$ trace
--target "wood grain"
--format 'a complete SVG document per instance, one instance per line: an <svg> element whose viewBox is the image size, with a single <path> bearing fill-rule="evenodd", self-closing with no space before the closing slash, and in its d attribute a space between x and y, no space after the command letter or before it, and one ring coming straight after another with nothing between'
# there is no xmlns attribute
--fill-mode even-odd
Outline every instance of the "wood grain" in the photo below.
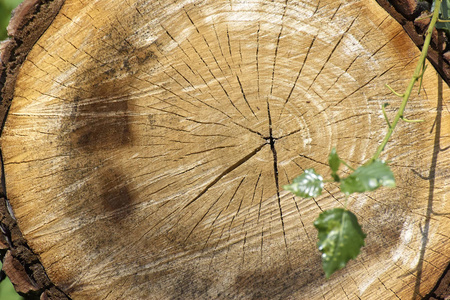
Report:
<svg viewBox="0 0 450 300"><path fill-rule="evenodd" d="M57 17L29 54L19 74L13 100L1 138L7 194L24 237L43 264L50 280L73 299L205 299L209 298L270 299L414 299L429 292L445 268L450 256L448 239L449 133L448 87L440 84L433 69L427 71L421 93L412 98L406 117L426 120L420 124L402 123L382 158L391 160L399 188L350 197L347 205L356 213L369 238L361 256L328 280L323 279L313 220L325 209L344 205L345 200L334 185L327 188L324 195L315 199L299 199L281 189L304 169L314 167L318 172L327 173L326 157L334 145L343 159L355 165L369 158L384 135L386 127L379 107L385 102L391 103L387 114L393 116L400 101L384 87L386 83L401 92L412 73L419 54L407 35L374 1L164 1L96 1L66 0Z"/></svg>

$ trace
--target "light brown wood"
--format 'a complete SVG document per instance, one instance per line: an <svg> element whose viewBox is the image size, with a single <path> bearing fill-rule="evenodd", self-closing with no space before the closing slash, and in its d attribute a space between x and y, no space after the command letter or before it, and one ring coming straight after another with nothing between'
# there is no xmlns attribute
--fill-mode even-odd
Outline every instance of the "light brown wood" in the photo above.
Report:
<svg viewBox="0 0 450 300"><path fill-rule="evenodd" d="M327 188L324 195L315 199L299 199L281 189L304 169L312 167L327 175L326 157L334 145L343 159L355 165L367 161L385 134L386 126L379 107L389 101L388 113L392 118L400 101L384 85L402 92L413 72L419 53L400 26L373 1L159 1L67 0L55 20L32 49L19 74L14 97L1 138L7 192L21 231L34 252L39 256L51 281L74 299L346 299L413 299L429 292L449 262L449 135L448 87L440 85L434 69L428 68L420 95L413 95L406 117L424 119L420 124L401 123L382 158L391 160L399 188L349 197L348 207L356 213L368 236L361 256L326 281L320 266L320 254L316 251L317 234L312 223L322 210L344 206L345 200L334 185Z"/></svg>

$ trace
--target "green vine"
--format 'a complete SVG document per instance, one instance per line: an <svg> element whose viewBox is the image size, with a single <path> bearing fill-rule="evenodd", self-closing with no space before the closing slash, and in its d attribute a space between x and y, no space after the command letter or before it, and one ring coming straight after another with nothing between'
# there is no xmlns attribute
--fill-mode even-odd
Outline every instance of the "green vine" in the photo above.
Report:
<svg viewBox="0 0 450 300"><path fill-rule="evenodd" d="M339 158L335 147L331 151L328 158L328 164L331 170L331 180L326 180L313 169L307 169L304 173L293 180L292 184L286 185L283 188L298 196L306 198L316 197L320 195L326 182L335 182L340 184L340 189L347 199L350 194L372 191L382 186L387 187L396 187L394 175L387 163L379 159L400 120L411 123L422 122L422 120L409 120L403 115L415 84L419 81L419 92L422 84L423 75L426 69L425 62L433 31L439 19L439 9L434 9L430 23L427 31L422 51L413 75L404 93L400 94L387 85L391 92L402 99L399 109L391 123L384 109L389 103L382 104L382 112L388 127L386 135L372 157L364 164L355 169ZM315 221L314 225L318 231L318 248L322 255L322 263L327 279L336 271L343 268L350 259L355 259L360 252L361 247L365 245L364 240L366 236L353 213L345 208L334 208L321 213ZM434 6L444 11L440 16L447 20L450 0L434 0ZM339 176L338 172L342 163L353 172L345 177Z"/></svg>

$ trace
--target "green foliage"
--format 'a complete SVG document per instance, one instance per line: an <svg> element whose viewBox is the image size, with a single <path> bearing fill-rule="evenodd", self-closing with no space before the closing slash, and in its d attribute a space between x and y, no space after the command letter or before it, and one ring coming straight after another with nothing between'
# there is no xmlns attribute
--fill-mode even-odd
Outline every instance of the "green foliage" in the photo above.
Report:
<svg viewBox="0 0 450 300"><path fill-rule="evenodd" d="M16 6L22 2L22 0L0 0L0 40L2 40L6 38L7 37L7 33L6 28L9 22L11 12Z"/></svg>
<svg viewBox="0 0 450 300"><path fill-rule="evenodd" d="M328 159L329 165L332 172L331 175L334 180L335 181L339 182L340 181L340 177L337 174L337 172L341 163L341 160L340 160L336 150L334 147L331 151L331 152Z"/></svg>
<svg viewBox="0 0 450 300"><path fill-rule="evenodd" d="M450 14L450 0L444 0L443 2L442 0L439 16L440 21L437 22L435 27L438 29L444 30L448 37L450 36L450 22L446 22L446 20L449 20Z"/></svg>
<svg viewBox="0 0 450 300"><path fill-rule="evenodd" d="M323 177L316 173L314 169L308 169L301 175L294 179L293 183L289 185L285 185L283 188L293 193L298 196L306 198L315 197L322 193L323 185Z"/></svg>
<svg viewBox="0 0 450 300"><path fill-rule="evenodd" d="M354 193L362 193L368 191L373 191L381 186L390 187L395 187L395 180L394 175L389 167L386 163L379 160L370 161L365 165L359 167L347 177L341 178L337 173L341 162L345 164L339 157L334 147L329 156L329 164L333 181L342 183L340 187L342 192L347 195ZM314 169L307 169L303 174L294 179L293 183L289 185L285 185L284 189L289 191L300 197L309 198L319 196L322 192L324 184L323 183L323 177L316 173Z"/></svg>
<svg viewBox="0 0 450 300"><path fill-rule="evenodd" d="M364 240L366 236L363 232L359 224L355 215L350 211L339 208L334 208L336 209L327 210L320 214L314 223L314 225L318 231L318 247L322 254L322 263L327 279L336 271L343 268L350 259L356 258L360 251L360 249L364 244Z"/></svg>
<svg viewBox="0 0 450 300"><path fill-rule="evenodd" d="M341 190L344 194L348 195L356 192L361 193L368 191L373 191L381 186L390 187L395 187L395 180L394 175L389 167L383 162L379 160L374 160L368 164L359 167L351 174L341 182Z"/></svg>
<svg viewBox="0 0 450 300"><path fill-rule="evenodd" d="M370 160L360 166L355 170L344 161L340 159L334 147L328 157L328 163L331 173L331 179L325 181L340 183L340 188L347 198L350 194L367 192L375 190L382 186L387 187L396 187L394 175L389 166L378 158L384 149L399 121L404 121L409 123L422 121L420 120L409 120L404 117L405 108L415 84L421 81L426 67L425 62L433 30L439 17L439 11L434 10L432 16L419 60L409 84L403 93L398 93L388 86L391 91L402 99L399 109L392 122L389 121L384 109L388 104L383 104L382 110L387 126L387 133ZM318 231L318 247L322 254L322 263L327 279L336 271L344 267L349 260L356 258L364 244L365 235L354 214L344 208L336 208L322 212L314 223ZM322 193L324 181L322 176L318 174L312 169L307 169L303 174L296 178L292 184L284 186L285 189L305 198L316 197ZM440 17L446 19L440 21L436 27L450 31L450 22L444 22L449 20L450 12L450 0L435 0L434 4L441 9ZM340 164L347 166L353 172L346 177L338 175Z"/></svg>
<svg viewBox="0 0 450 300"><path fill-rule="evenodd" d="M21 300L24 298L19 295L18 295L9 279L7 278L4 279L4 280L0 282L0 299L3 300ZM0 266L1 268L1 264L0 262Z"/></svg>

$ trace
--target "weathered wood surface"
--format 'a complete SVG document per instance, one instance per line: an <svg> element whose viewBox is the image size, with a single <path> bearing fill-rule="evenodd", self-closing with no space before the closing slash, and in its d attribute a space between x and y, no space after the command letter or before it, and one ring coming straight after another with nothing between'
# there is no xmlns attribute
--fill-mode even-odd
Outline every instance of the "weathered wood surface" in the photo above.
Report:
<svg viewBox="0 0 450 300"><path fill-rule="evenodd" d="M361 256L328 280L324 280L312 222L322 210L342 205L345 201L334 186L324 196L307 200L294 197L280 188L306 168L326 172L325 160L332 146L336 146L342 158L354 164L367 160L384 135L386 125L380 111L381 103L392 103L387 113L392 116L399 100L383 86L387 83L401 92L410 77L419 53L402 28L373 1L171 1L163 2L66 0L60 12L29 54L18 76L13 100L1 138L7 194L21 230L31 249L38 255L51 281L73 299L200 299L204 298L415 299L429 293L449 262L449 166L450 125L448 105L449 90L429 67L421 94L414 96L407 111L408 117L425 119L422 124L401 124L383 157L392 161L399 188L349 198L349 207L356 213L369 238Z"/></svg>

